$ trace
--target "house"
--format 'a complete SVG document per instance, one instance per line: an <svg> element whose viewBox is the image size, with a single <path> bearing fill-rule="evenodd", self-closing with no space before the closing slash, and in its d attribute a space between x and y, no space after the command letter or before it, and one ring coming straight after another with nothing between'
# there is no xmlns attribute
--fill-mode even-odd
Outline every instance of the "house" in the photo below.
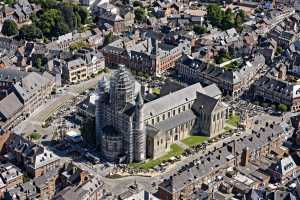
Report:
<svg viewBox="0 0 300 200"><path fill-rule="evenodd" d="M257 131L253 131L251 135L245 136L227 143L205 155L188 163L168 178L163 180L163 182L159 185L158 194L160 199L165 200L175 200L181 198L190 199L194 192L198 190L204 185L209 185L213 179L219 176L224 177L226 172L224 169L230 169L238 167L241 165L248 167L249 162L254 162L267 155L281 146L283 142L283 129L277 124L270 126L266 126ZM240 191L246 189L245 184L252 183L247 176L240 179L236 176L236 180L229 179L232 183L238 180L245 180L241 183L235 184L235 187ZM284 165L290 173L290 165L294 168L294 164L291 163L289 158L287 163L284 159Z"/></svg>
<svg viewBox="0 0 300 200"><path fill-rule="evenodd" d="M83 48L84 49L80 49L76 54L76 55L84 60L87 66L87 76L90 77L95 75L101 71L105 68L105 59L102 53L97 51L93 49Z"/></svg>
<svg viewBox="0 0 300 200"><path fill-rule="evenodd" d="M249 88L252 83L256 80L257 73L261 70L265 63L265 58L260 54L256 54L249 60L242 61L241 65L233 70L227 70L225 66L218 66L211 64L207 63L205 60L191 57L189 56L183 56L180 60L176 65L176 69L183 80L190 83L194 83L199 81L205 84L211 84L215 83L222 91L225 95L229 94L232 98L236 98L240 96L246 88Z"/></svg>
<svg viewBox="0 0 300 200"><path fill-rule="evenodd" d="M21 136L15 134L11 134L6 143L5 149L7 153L12 155L10 159L18 165L23 167L28 175L31 177L38 177L43 175L48 171L56 169L60 167L60 158L45 148L25 139Z"/></svg>
<svg viewBox="0 0 300 200"><path fill-rule="evenodd" d="M94 177L90 179L81 184L77 185L72 185L65 188L54 196L53 200L67 200L71 199L76 200L91 200L89 199L97 200L101 200L103 197L103 182L98 178Z"/></svg>
<svg viewBox="0 0 300 200"><path fill-rule="evenodd" d="M20 71L15 68L12 67L0 69L0 82L1 84L0 95L2 99L0 99L0 105L1 127L5 130L10 128L17 124L21 120L28 116L36 109L40 106L45 103L45 99L49 96L55 84L52 75L46 72L42 75L35 72L28 72Z"/></svg>
<svg viewBox="0 0 300 200"><path fill-rule="evenodd" d="M5 189L8 190L12 189L18 186L18 185L23 183L23 174L19 168L14 165L10 163L6 163L8 164L4 164L0 165L0 174L2 182L2 185L5 184Z"/></svg>
<svg viewBox="0 0 300 200"><path fill-rule="evenodd" d="M282 159L275 164L270 166L268 170L268 173L270 173L272 180L278 182L283 182L287 179L294 176L298 170L296 165L292 157L290 156L289 156Z"/></svg>
<svg viewBox="0 0 300 200"><path fill-rule="evenodd" d="M81 58L80 57L69 61L64 62L62 70L62 78L66 81L70 83L77 83L84 80L87 80L88 76L88 70L86 62Z"/></svg>
<svg viewBox="0 0 300 200"><path fill-rule="evenodd" d="M113 32L118 33L125 31L125 23L124 18L122 18L119 14L115 14L110 12L106 12L98 16L98 23L97 23L99 27L105 27L107 23L108 24L113 27Z"/></svg>
<svg viewBox="0 0 300 200"><path fill-rule="evenodd" d="M190 43L186 40L182 41L176 46L164 43L149 37L144 38L137 41L127 38L122 38L111 43L103 48L103 55L105 56L105 60L106 66L118 66L119 64L123 64L131 69L137 73L141 73L160 76L159 75L167 70L175 67L176 62L184 53L189 52L190 54L191 48Z"/></svg>
<svg viewBox="0 0 300 200"><path fill-rule="evenodd" d="M298 111L300 108L300 103L299 99L300 91L300 87L298 84L292 83L292 84L286 81L274 78L274 77L269 76L265 76L263 77L262 77L258 80L252 85L253 98L256 99L256 98L261 99L264 101L269 101L274 103L283 104L287 105L293 111Z"/></svg>

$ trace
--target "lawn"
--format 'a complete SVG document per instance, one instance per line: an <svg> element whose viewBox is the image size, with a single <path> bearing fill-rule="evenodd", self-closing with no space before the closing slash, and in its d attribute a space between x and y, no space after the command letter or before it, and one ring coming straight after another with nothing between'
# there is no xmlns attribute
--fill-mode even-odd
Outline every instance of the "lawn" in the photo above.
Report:
<svg viewBox="0 0 300 200"><path fill-rule="evenodd" d="M237 126L240 122L240 116L238 115L231 115L227 121L225 122L232 126Z"/></svg>
<svg viewBox="0 0 300 200"><path fill-rule="evenodd" d="M208 138L207 136L190 136L190 137L183 139L182 142L190 147L200 144L209 139Z"/></svg>
<svg viewBox="0 0 300 200"><path fill-rule="evenodd" d="M159 95L160 93L160 88L156 87L157 88L153 88L152 91L153 93Z"/></svg>
<svg viewBox="0 0 300 200"><path fill-rule="evenodd" d="M36 132L34 132L29 135L30 139L35 140L37 140L41 138L41 137L40 133Z"/></svg>
<svg viewBox="0 0 300 200"><path fill-rule="evenodd" d="M228 132L229 131L233 129L227 126L226 127L225 125L224 130Z"/></svg>
<svg viewBox="0 0 300 200"><path fill-rule="evenodd" d="M133 163L129 164L129 167L143 169L149 169L154 168L154 167L159 165L160 164L164 161L168 160L172 157L177 156L183 155L182 154L184 151L180 146L176 144L172 144L170 147L170 151L168 152L163 156L153 160L150 160L146 162L137 163Z"/></svg>

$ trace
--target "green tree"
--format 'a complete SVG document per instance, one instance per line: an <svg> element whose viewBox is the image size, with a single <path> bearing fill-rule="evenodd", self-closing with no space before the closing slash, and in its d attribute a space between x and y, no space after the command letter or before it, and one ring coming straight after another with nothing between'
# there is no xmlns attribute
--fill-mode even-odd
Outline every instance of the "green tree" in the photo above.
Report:
<svg viewBox="0 0 300 200"><path fill-rule="evenodd" d="M31 2L37 4L41 5L43 9L47 9L54 8L57 6L58 2L57 0L31 0Z"/></svg>
<svg viewBox="0 0 300 200"><path fill-rule="evenodd" d="M230 8L225 11L224 16L221 21L222 24L221 29L226 30L231 28L234 27L235 21L235 19L234 14L233 14L231 9Z"/></svg>
<svg viewBox="0 0 300 200"><path fill-rule="evenodd" d="M64 4L60 4L59 9L61 12L64 19L70 30L73 30L77 28L78 26L75 13L73 8L72 4L68 4L66 3Z"/></svg>
<svg viewBox="0 0 300 200"><path fill-rule="evenodd" d="M139 1L134 1L133 4L134 7L142 7L143 6L141 2Z"/></svg>
<svg viewBox="0 0 300 200"><path fill-rule="evenodd" d="M208 6L207 11L207 17L209 21L210 21L212 25L217 27L223 30L225 30L229 29L233 27L238 28L240 31L242 23L245 21L246 16L244 12L245 11L240 11L235 14L230 8L229 8L224 11L219 5L215 4L212 4Z"/></svg>
<svg viewBox="0 0 300 200"><path fill-rule="evenodd" d="M104 43L103 45L105 46L113 41L113 33L111 32L109 33L105 36L104 40L103 44Z"/></svg>
<svg viewBox="0 0 300 200"><path fill-rule="evenodd" d="M16 23L14 23L16 22L10 19L6 19L3 24L2 29L1 31L3 35L9 36L13 36L18 34L18 28Z"/></svg>
<svg viewBox="0 0 300 200"><path fill-rule="evenodd" d="M31 41L37 39L41 39L43 37L43 33L42 33L41 29L37 28L35 24L30 24L32 25L25 25L20 29L19 33L19 37L22 39L30 40Z"/></svg>
<svg viewBox="0 0 300 200"><path fill-rule="evenodd" d="M286 112L288 110L288 106L284 104L279 104L278 107L279 110L283 112Z"/></svg>
<svg viewBox="0 0 300 200"><path fill-rule="evenodd" d="M81 6L79 7L77 12L80 17L81 21L82 24L86 24L89 23L89 14L88 10L84 7Z"/></svg>
<svg viewBox="0 0 300 200"><path fill-rule="evenodd" d="M9 5L13 5L15 2L15 0L4 0L4 3Z"/></svg>
<svg viewBox="0 0 300 200"><path fill-rule="evenodd" d="M69 49L72 51L81 49L82 48L88 47L88 44L84 41L80 41L76 43L70 45Z"/></svg>
<svg viewBox="0 0 300 200"><path fill-rule="evenodd" d="M219 5L215 4L210 4L207 9L207 14L208 20L213 24L211 25L218 26L220 25L224 15L224 11L222 11L221 7Z"/></svg>
<svg viewBox="0 0 300 200"><path fill-rule="evenodd" d="M35 62L36 69L37 68L41 70L42 68L42 59L39 57L38 57Z"/></svg>
<svg viewBox="0 0 300 200"><path fill-rule="evenodd" d="M147 11L143 8L138 8L133 12L135 13L135 17L138 22L145 22L146 20L146 15L147 17L146 12Z"/></svg>
<svg viewBox="0 0 300 200"><path fill-rule="evenodd" d="M194 32L201 35L202 34L207 33L207 29L205 27L198 25L194 25L193 28Z"/></svg>
<svg viewBox="0 0 300 200"><path fill-rule="evenodd" d="M223 50L220 50L219 54L216 56L215 61L217 64L220 64L232 59L231 55L227 51L222 49Z"/></svg>
<svg viewBox="0 0 300 200"><path fill-rule="evenodd" d="M39 17L37 24L37 25L43 32L43 34L49 38L58 36L69 32L69 28L61 14L61 11L56 9L50 9L46 11Z"/></svg>

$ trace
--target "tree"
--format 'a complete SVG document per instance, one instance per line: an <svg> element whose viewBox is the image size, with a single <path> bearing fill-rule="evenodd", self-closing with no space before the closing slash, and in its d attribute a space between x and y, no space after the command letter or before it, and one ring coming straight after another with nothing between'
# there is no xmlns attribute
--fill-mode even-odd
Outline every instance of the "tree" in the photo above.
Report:
<svg viewBox="0 0 300 200"><path fill-rule="evenodd" d="M36 67L37 68L41 70L42 68L42 59L39 57L37 58L35 63Z"/></svg>
<svg viewBox="0 0 300 200"><path fill-rule="evenodd" d="M288 106L284 104L279 104L278 107L279 110L283 112L286 112L288 110Z"/></svg>
<svg viewBox="0 0 300 200"><path fill-rule="evenodd" d="M2 30L1 31L3 35L9 36L13 36L18 34L18 28L16 23L14 23L16 22L10 19L6 19L3 24Z"/></svg>
<svg viewBox="0 0 300 200"><path fill-rule="evenodd" d="M78 26L75 13L72 5L70 4L64 3L66 4L60 4L59 9L62 14L63 17L65 22L68 26L70 30L73 30L77 28Z"/></svg>
<svg viewBox="0 0 300 200"><path fill-rule="evenodd" d="M211 25L218 26L221 24L222 18L223 20L224 11L222 11L221 7L216 4L210 4L207 9L207 14L208 20L213 24Z"/></svg>
<svg viewBox="0 0 300 200"><path fill-rule="evenodd" d="M139 1L134 1L133 4L134 7L142 7L143 6L141 2Z"/></svg>
<svg viewBox="0 0 300 200"><path fill-rule="evenodd" d="M143 8L138 8L133 12L135 13L135 17L138 22L145 22L146 20L146 10Z"/></svg>
<svg viewBox="0 0 300 200"><path fill-rule="evenodd" d="M15 0L4 0L4 3L10 5L14 4L15 2Z"/></svg>
<svg viewBox="0 0 300 200"><path fill-rule="evenodd" d="M206 33L207 33L207 29L205 27L198 25L194 25L193 29L195 33L200 34L200 35Z"/></svg>
<svg viewBox="0 0 300 200"><path fill-rule="evenodd" d="M113 41L113 33L111 32L107 34L104 39L103 45L105 46Z"/></svg>
<svg viewBox="0 0 300 200"><path fill-rule="evenodd" d="M88 44L84 41L80 41L76 43L70 45L69 50L70 48L70 51L78 50L82 48L88 47Z"/></svg>
<svg viewBox="0 0 300 200"><path fill-rule="evenodd" d="M217 27L223 30L226 30L231 28L234 27L240 30L241 28L242 23L245 21L246 15L244 11L240 11L235 14L230 8L229 8L224 11L219 5L215 4L212 4L208 6L207 11L207 17L209 21L210 21L212 25Z"/></svg>
<svg viewBox="0 0 300 200"><path fill-rule="evenodd" d="M221 49L219 53L216 57L215 59L216 63L216 64L220 64L232 59L230 53L223 49Z"/></svg>
<svg viewBox="0 0 300 200"><path fill-rule="evenodd" d="M222 24L221 28L224 30L230 29L230 28L234 27L235 23L235 18L234 14L233 14L231 9L230 8L226 10L223 17L221 21Z"/></svg>
<svg viewBox="0 0 300 200"><path fill-rule="evenodd" d="M36 39L41 39L43 37L43 33L42 33L41 29L40 29L34 24L30 24L32 25L25 25L21 28L19 32L19 36L21 39L25 39L31 41L35 40Z"/></svg>
<svg viewBox="0 0 300 200"><path fill-rule="evenodd" d="M84 7L81 6L79 7L77 12L80 17L82 25L83 24L85 24L89 22L89 14L88 10Z"/></svg>
<svg viewBox="0 0 300 200"><path fill-rule="evenodd" d="M65 23L65 20L61 14L61 11L56 9L50 9L46 11L37 19L37 27L41 29L43 33L43 35L49 38L54 37L56 37L67 33L70 32L69 26Z"/></svg>

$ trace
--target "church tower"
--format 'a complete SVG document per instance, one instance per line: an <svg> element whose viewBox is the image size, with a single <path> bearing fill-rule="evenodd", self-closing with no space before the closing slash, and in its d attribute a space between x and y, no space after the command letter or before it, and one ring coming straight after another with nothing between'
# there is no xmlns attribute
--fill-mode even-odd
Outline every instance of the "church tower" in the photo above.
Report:
<svg viewBox="0 0 300 200"><path fill-rule="evenodd" d="M141 161L145 160L146 156L146 138L144 120L144 102L142 97L141 92L139 92L136 98L135 104L136 102L135 108L134 127L134 142L135 146L134 151L134 160L138 162Z"/></svg>
<svg viewBox="0 0 300 200"><path fill-rule="evenodd" d="M98 83L97 94L97 98L95 102L96 106L95 111L96 122L95 120L96 132L96 145L99 146L101 145L101 131L104 125L102 124L103 120L103 117L104 113L102 108L102 104L106 97L109 91L109 81L105 75Z"/></svg>
<svg viewBox="0 0 300 200"><path fill-rule="evenodd" d="M126 104L129 103L134 103L134 80L132 76L129 71L127 71L124 65L120 65L120 69L118 71L113 77L111 85L110 100L111 105L115 108L116 111L120 111L125 108Z"/></svg>

